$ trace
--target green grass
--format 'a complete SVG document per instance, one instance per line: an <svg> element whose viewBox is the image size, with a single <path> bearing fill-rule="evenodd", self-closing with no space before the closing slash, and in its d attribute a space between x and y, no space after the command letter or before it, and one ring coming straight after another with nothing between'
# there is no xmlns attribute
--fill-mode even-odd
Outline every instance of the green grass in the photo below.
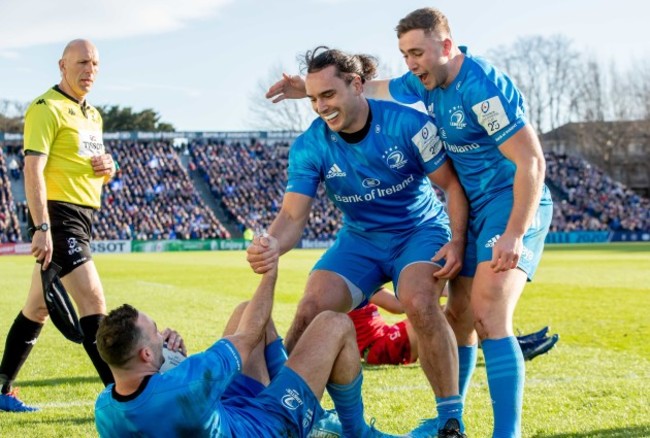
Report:
<svg viewBox="0 0 650 438"><path fill-rule="evenodd" d="M548 246L534 283L528 285L517 309L515 326L525 333L549 324L561 337L560 343L551 353L528 363L524 407L524 437L650 437L650 244L615 245L599 246ZM95 258L105 288L109 309L127 301L145 311L162 326L170 325L182 333L191 351L201 350L218 338L230 311L239 302L249 297L259 278L248 269L243 252L102 255ZM102 386L82 348L65 340L49 323L19 376L20 395L26 402L42 407L43 411L32 414L0 414L0 437L73 437L94 436L93 403ZM419 365L401 367L364 367L364 394L367 415L376 417L381 428L390 432L405 432L417 424L417 419L434 414L433 398ZM302 249L283 256L274 314L279 329L284 332L289 326L309 270L321 252ZM5 338L10 325L24 301L33 262L30 257L0 257L0 299L0 341ZM491 432L491 410L483 361L480 355L465 409L465 421L471 437L488 437Z"/></svg>

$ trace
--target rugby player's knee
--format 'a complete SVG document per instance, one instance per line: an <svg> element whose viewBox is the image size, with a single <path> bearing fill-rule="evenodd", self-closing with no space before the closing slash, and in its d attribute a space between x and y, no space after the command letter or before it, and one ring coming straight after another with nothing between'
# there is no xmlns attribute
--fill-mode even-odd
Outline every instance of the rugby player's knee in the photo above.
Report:
<svg viewBox="0 0 650 438"><path fill-rule="evenodd" d="M406 314L411 318L411 315L425 314L437 312L440 313L440 308L432 294L425 292L414 292L416 293L411 293L400 296L400 301L404 308Z"/></svg>
<svg viewBox="0 0 650 438"><path fill-rule="evenodd" d="M317 324L329 333L334 336L338 335L343 336L354 333L355 329L351 319L346 314L328 310L326 310L319 313L314 319L313 324Z"/></svg>
<svg viewBox="0 0 650 438"><path fill-rule="evenodd" d="M494 316L496 312L494 313L487 309L483 308L478 309L474 309L473 318L474 316L474 327L480 339L487 339L493 337L498 332L500 327L504 323Z"/></svg>

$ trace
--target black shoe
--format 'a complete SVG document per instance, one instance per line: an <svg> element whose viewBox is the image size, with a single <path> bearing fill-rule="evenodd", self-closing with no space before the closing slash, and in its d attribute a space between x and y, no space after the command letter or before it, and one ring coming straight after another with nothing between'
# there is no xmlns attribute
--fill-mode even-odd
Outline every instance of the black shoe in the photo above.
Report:
<svg viewBox="0 0 650 438"><path fill-rule="evenodd" d="M549 330L549 326L545 326L547 327L544 327L540 330L536 332L530 333L531 334L517 336L517 340L520 342L524 342L536 340L540 340L545 338Z"/></svg>
<svg viewBox="0 0 650 438"><path fill-rule="evenodd" d="M438 438L467 438L466 434L461 431L460 424L458 420L453 418L447 420L444 427L438 431Z"/></svg>
<svg viewBox="0 0 650 438"><path fill-rule="evenodd" d="M559 334L554 334L553 336L538 340L520 343L520 346L525 360L529 361L538 356L547 352L552 349L559 340Z"/></svg>

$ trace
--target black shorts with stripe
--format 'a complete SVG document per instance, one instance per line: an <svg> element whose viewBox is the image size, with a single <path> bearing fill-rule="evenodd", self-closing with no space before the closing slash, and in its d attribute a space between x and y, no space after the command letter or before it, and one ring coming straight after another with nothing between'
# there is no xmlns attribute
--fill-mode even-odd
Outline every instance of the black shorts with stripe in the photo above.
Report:
<svg viewBox="0 0 650 438"><path fill-rule="evenodd" d="M53 252L52 261L59 265L62 269L59 275L63 277L82 264L92 260L90 245L92 233L92 220L94 209L90 207L81 206L74 204L57 201L48 201L48 210L50 218L50 225L53 243ZM34 224L30 214L28 222L31 237L34 233Z"/></svg>

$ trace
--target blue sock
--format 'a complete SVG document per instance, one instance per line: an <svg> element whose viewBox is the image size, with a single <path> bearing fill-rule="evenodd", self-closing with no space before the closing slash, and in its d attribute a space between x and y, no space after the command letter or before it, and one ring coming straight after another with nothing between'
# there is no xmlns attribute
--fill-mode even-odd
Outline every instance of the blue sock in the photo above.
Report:
<svg viewBox="0 0 650 438"><path fill-rule="evenodd" d="M485 359L488 382L492 402L494 417L494 437L521 437L521 420L525 374L524 358L517 340L513 335L502 339L482 341L482 347Z"/></svg>
<svg viewBox="0 0 650 438"><path fill-rule="evenodd" d="M276 339L266 346L264 353L270 379L272 380L284 365L288 357L286 349L283 344L283 340L279 335Z"/></svg>
<svg viewBox="0 0 650 438"><path fill-rule="evenodd" d="M476 365L478 344L467 346L458 346L459 370L459 389L462 400L465 401L470 382Z"/></svg>
<svg viewBox="0 0 650 438"><path fill-rule="evenodd" d="M326 387L329 394L332 399L342 425L343 436L358 437L362 437L369 428L365 422L364 415L364 408L362 398L361 389L363 378L361 371L353 381L348 384L340 384L328 383Z"/></svg>
<svg viewBox="0 0 650 438"><path fill-rule="evenodd" d="M461 432L464 432L464 425L462 421L463 405L462 397L459 395L441 398L436 397L437 410L438 414L438 425L439 429L443 429L448 419L454 418L459 421L461 428Z"/></svg>

